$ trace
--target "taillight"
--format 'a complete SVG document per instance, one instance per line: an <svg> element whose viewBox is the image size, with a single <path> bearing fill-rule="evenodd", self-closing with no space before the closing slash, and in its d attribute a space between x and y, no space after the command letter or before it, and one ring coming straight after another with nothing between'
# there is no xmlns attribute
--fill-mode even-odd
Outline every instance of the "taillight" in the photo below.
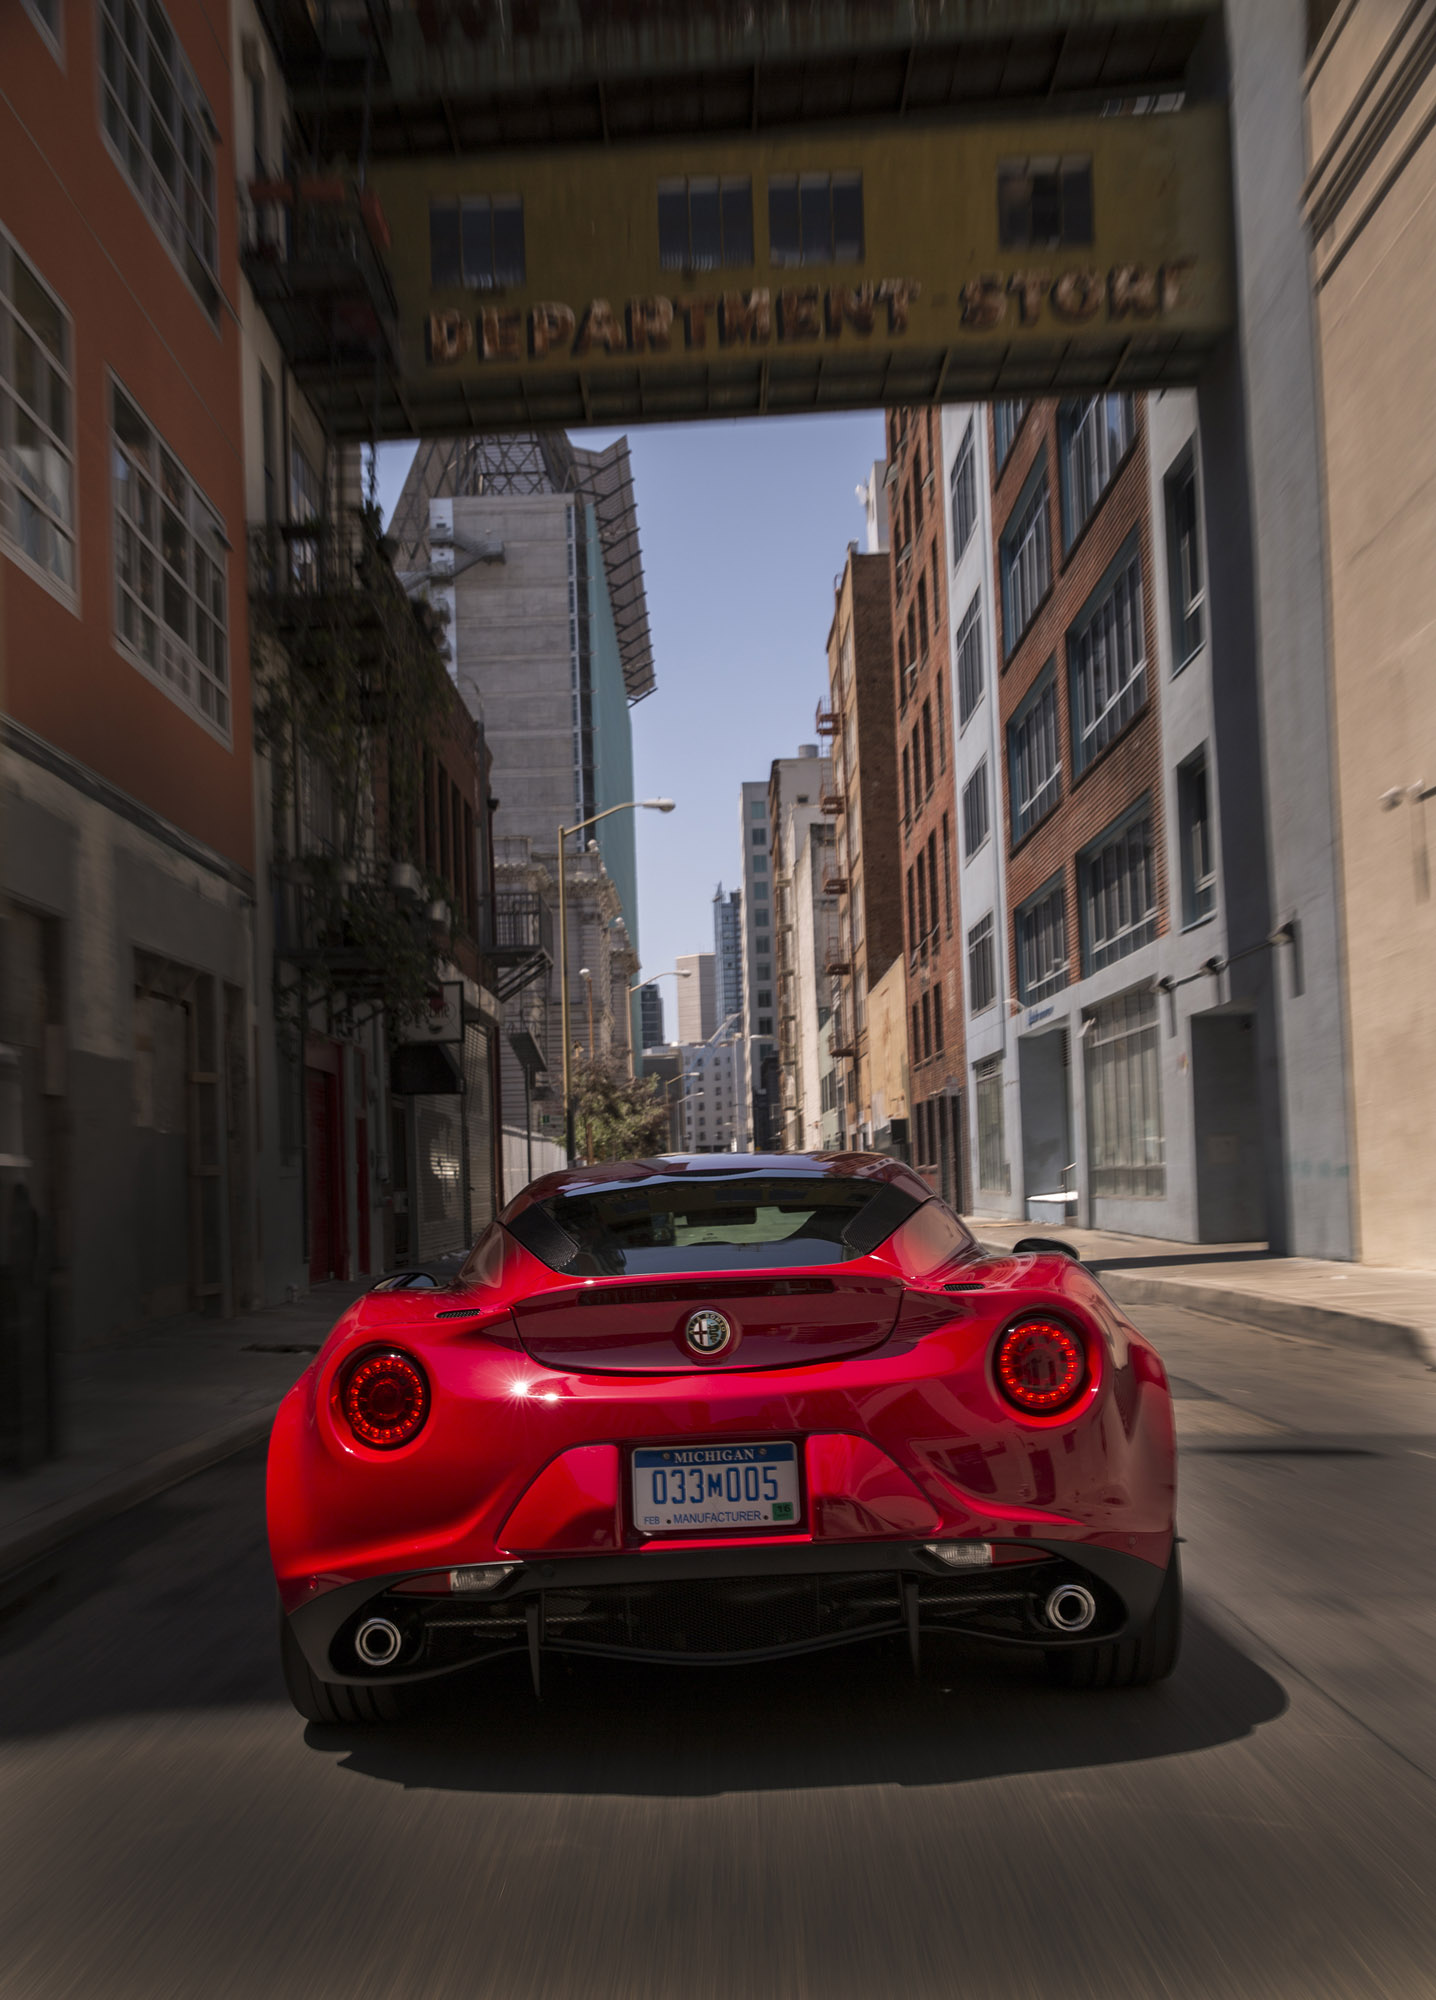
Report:
<svg viewBox="0 0 1436 2000"><path fill-rule="evenodd" d="M1019 1410L1036 1414L1053 1414L1070 1404L1083 1386L1087 1372L1083 1344L1073 1332L1057 1321L1035 1317L1019 1320L1002 1335L995 1353L995 1372L1004 1396Z"/></svg>
<svg viewBox="0 0 1436 2000"><path fill-rule="evenodd" d="M429 1408L429 1387L421 1368L410 1356L396 1350L367 1353L356 1362L345 1378L341 1398L342 1411L357 1440L376 1449L391 1449L409 1442L424 1425Z"/></svg>

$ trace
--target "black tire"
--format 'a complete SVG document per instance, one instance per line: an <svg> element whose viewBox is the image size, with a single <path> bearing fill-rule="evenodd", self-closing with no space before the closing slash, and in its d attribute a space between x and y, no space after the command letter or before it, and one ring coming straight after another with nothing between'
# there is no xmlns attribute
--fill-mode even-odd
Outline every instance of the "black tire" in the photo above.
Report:
<svg viewBox="0 0 1436 2000"><path fill-rule="evenodd" d="M1182 1587L1179 1555L1175 1546L1148 1625L1128 1638L1054 1649L1045 1656L1049 1676L1060 1685L1082 1690L1121 1689L1149 1686L1168 1677L1176 1666L1180 1651L1182 1620Z"/></svg>
<svg viewBox="0 0 1436 2000"><path fill-rule="evenodd" d="M281 1662L286 1688L295 1709L309 1721L324 1724L385 1724L399 1720L403 1707L403 1690L392 1686L331 1683L319 1679L311 1669L286 1619L281 1613L280 1622Z"/></svg>

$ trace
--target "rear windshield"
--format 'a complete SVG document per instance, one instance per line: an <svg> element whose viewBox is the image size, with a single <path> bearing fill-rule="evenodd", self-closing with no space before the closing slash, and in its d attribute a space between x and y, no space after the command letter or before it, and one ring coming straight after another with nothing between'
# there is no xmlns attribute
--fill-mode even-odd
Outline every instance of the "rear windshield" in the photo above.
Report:
<svg viewBox="0 0 1436 2000"><path fill-rule="evenodd" d="M835 1263L863 1255L877 1246L919 1205L912 1195L893 1185L860 1180L778 1176L756 1180L648 1184L556 1197L528 1207L506 1225L518 1240L550 1267L574 1275L609 1276L767 1269Z"/></svg>

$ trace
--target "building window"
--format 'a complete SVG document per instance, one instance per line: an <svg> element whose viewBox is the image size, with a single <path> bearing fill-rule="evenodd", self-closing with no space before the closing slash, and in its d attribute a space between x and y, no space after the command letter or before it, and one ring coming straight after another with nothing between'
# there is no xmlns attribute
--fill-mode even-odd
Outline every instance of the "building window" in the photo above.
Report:
<svg viewBox="0 0 1436 2000"><path fill-rule="evenodd" d="M1165 505L1174 669L1182 668L1203 644L1205 596L1198 521L1198 500L1194 453L1190 449L1165 478Z"/></svg>
<svg viewBox="0 0 1436 2000"><path fill-rule="evenodd" d="M750 819L766 821L767 813L767 806L765 801L761 799L754 799L749 802Z"/></svg>
<svg viewBox="0 0 1436 2000"><path fill-rule="evenodd" d="M998 161L998 203L999 235L1002 248L1056 248L1067 245L1085 245L1093 242L1092 162L1090 156L1039 156Z"/></svg>
<svg viewBox="0 0 1436 2000"><path fill-rule="evenodd" d="M864 254L864 231L862 177L858 171L774 176L769 179L769 243L771 263L782 266L861 262Z"/></svg>
<svg viewBox="0 0 1436 2000"><path fill-rule="evenodd" d="M1135 399L1129 394L1110 394L1062 405L1059 417L1062 476L1061 484L1065 547L1070 548L1096 508L1135 439Z"/></svg>
<svg viewBox="0 0 1436 2000"><path fill-rule="evenodd" d="M773 1005L771 990L758 990L756 997L756 1005L761 1008L769 1008Z"/></svg>
<svg viewBox="0 0 1436 2000"><path fill-rule="evenodd" d="M1027 492L1020 498L1000 544L1000 566L1002 579L1005 650L1010 658L1033 619L1051 584L1051 562L1048 482L1045 467L1040 467Z"/></svg>
<svg viewBox="0 0 1436 2000"><path fill-rule="evenodd" d="M1018 910L1016 920L1019 998L1023 1004L1033 1004L1062 990L1069 983L1064 891L1060 877L1054 879Z"/></svg>
<svg viewBox="0 0 1436 2000"><path fill-rule="evenodd" d="M1181 851L1182 922L1187 928L1201 922L1213 914L1217 897L1209 811L1209 790L1206 754L1202 751L1179 767L1177 775L1177 796Z"/></svg>
<svg viewBox="0 0 1436 2000"><path fill-rule="evenodd" d="M987 838L990 830L990 811L987 761L985 757L978 765L964 788L962 801L963 817L964 859L970 859L978 851Z"/></svg>
<svg viewBox="0 0 1436 2000"><path fill-rule="evenodd" d="M951 936L953 920L952 912L951 873L951 839L948 813L944 812L942 822L943 887L944 895L944 920L946 933Z"/></svg>
<svg viewBox="0 0 1436 2000"><path fill-rule="evenodd" d="M955 459L950 479L953 561L955 568L964 553L976 525L977 509L974 425L970 420Z"/></svg>
<svg viewBox="0 0 1436 2000"><path fill-rule="evenodd" d="M1145 642L1139 553L1134 540L1123 553L1067 640L1074 770L1079 775L1108 744L1116 738L1146 703Z"/></svg>
<svg viewBox="0 0 1436 2000"><path fill-rule="evenodd" d="M766 875L768 871L768 860L766 854L756 853L750 857L752 870L756 875Z"/></svg>
<svg viewBox="0 0 1436 2000"><path fill-rule="evenodd" d="M995 1004L997 995L996 958L993 915L990 911L968 932L967 947L969 1010L975 1016Z"/></svg>
<svg viewBox="0 0 1436 2000"><path fill-rule="evenodd" d="M1088 972L1096 972L1155 939L1157 917L1152 821L1146 802L1079 859L1079 876Z"/></svg>
<svg viewBox="0 0 1436 2000"><path fill-rule="evenodd" d="M463 287L481 290L524 283L526 275L523 199L516 195L481 195L431 201L429 213L431 284L434 289Z"/></svg>
<svg viewBox="0 0 1436 2000"><path fill-rule="evenodd" d="M227 656L226 557L222 523L133 404L117 387L112 389L117 637L121 649L173 697L227 738L230 726Z"/></svg>
<svg viewBox="0 0 1436 2000"><path fill-rule="evenodd" d="M756 848L765 848L767 843L767 832L766 827L752 827L749 832L752 846Z"/></svg>
<svg viewBox="0 0 1436 2000"><path fill-rule="evenodd" d="M1000 473L1014 444L1029 406L1027 399L1003 399L992 404L996 466Z"/></svg>
<svg viewBox="0 0 1436 2000"><path fill-rule="evenodd" d="M62 56L60 0L23 0L27 11L49 45L53 54L58 58Z"/></svg>
<svg viewBox="0 0 1436 2000"><path fill-rule="evenodd" d="M978 1135L978 1182L984 1190L1007 1193L1010 1185L1005 1146L1003 1089L1003 1058L997 1054L973 1065Z"/></svg>
<svg viewBox="0 0 1436 2000"><path fill-rule="evenodd" d="M213 145L216 122L159 1L148 0L143 13L135 0L100 0L104 126L128 179L211 315L220 302L217 256L216 188Z"/></svg>
<svg viewBox="0 0 1436 2000"><path fill-rule="evenodd" d="M932 791L935 779L931 706L930 699L924 698L920 714L922 750L923 796L927 797Z"/></svg>
<svg viewBox="0 0 1436 2000"><path fill-rule="evenodd" d="M0 233L0 532L9 548L45 577L73 595L76 586L72 353L72 329L68 314L9 240Z"/></svg>
<svg viewBox="0 0 1436 2000"><path fill-rule="evenodd" d="M1124 994L1094 1009L1084 1030L1088 1108L1088 1141L1093 1195L1110 1199L1161 1198L1165 1195L1164 1135L1158 1049L1158 1000L1151 990Z"/></svg>
<svg viewBox="0 0 1436 2000"><path fill-rule="evenodd" d="M966 724L982 696L984 683L979 590L974 597L958 629L955 640L955 662L959 701L959 715L960 727Z"/></svg>
<svg viewBox="0 0 1436 2000"><path fill-rule="evenodd" d="M933 1022L934 1052L939 1055L943 1053L945 1044L944 1035L944 1015L942 986L939 982L931 990Z"/></svg>
<svg viewBox="0 0 1436 2000"><path fill-rule="evenodd" d="M1008 755L1013 845L1017 844L1054 808L1060 799L1061 775L1055 671L1050 662L1008 726Z"/></svg>
<svg viewBox="0 0 1436 2000"><path fill-rule="evenodd" d="M751 180L747 177L709 177L660 179L657 193L660 261L663 268L687 270L715 269L725 266L751 266L754 261Z"/></svg>

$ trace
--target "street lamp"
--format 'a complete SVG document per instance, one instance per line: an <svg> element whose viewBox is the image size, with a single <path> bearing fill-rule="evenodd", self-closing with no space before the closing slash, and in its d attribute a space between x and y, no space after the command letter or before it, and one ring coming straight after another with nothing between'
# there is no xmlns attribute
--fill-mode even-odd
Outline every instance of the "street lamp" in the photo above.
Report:
<svg viewBox="0 0 1436 2000"><path fill-rule="evenodd" d="M559 965L562 1047L562 1093L567 1157L571 1165L574 1152L571 1095L571 1048L570 1003L567 974L566 881L565 843L568 836L582 831L614 813L637 809L650 809L665 813L673 812L675 803L672 799L661 797L626 802L607 808L571 826L559 825L557 859L558 889Z"/></svg>
<svg viewBox="0 0 1436 2000"><path fill-rule="evenodd" d="M680 979L693 977L692 968L684 968L670 968L640 979L628 988L629 997L638 992L645 986L663 977L670 976ZM635 1075L634 1052L630 1033L629 1054L629 1076Z"/></svg>

